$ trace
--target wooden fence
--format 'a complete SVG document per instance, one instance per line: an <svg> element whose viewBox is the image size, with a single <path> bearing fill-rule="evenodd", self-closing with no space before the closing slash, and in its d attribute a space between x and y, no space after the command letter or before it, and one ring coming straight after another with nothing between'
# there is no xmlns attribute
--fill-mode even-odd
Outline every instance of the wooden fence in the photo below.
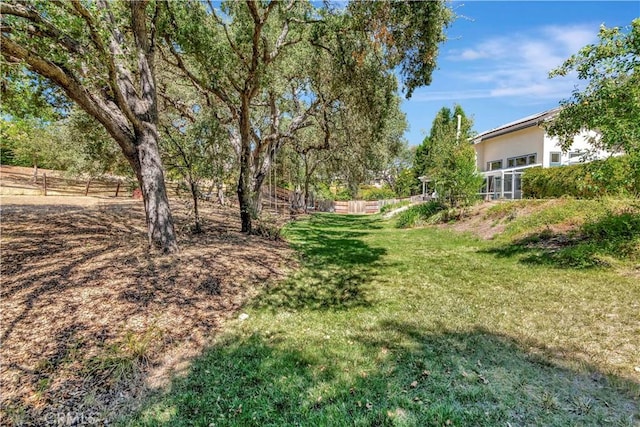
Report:
<svg viewBox="0 0 640 427"><path fill-rule="evenodd" d="M395 204L403 202L416 203L424 200L422 195L414 196L409 198L391 199L372 201L357 200L347 201L337 201L333 202L333 212L341 214L372 214L379 213L382 207L386 205Z"/></svg>
<svg viewBox="0 0 640 427"><path fill-rule="evenodd" d="M99 178L86 180L66 177L55 171L41 171L34 177L33 172L23 173L22 168L14 167L10 170L5 165L0 183L0 193L4 195L33 195L56 196L88 196L131 197L132 192L125 180Z"/></svg>
<svg viewBox="0 0 640 427"><path fill-rule="evenodd" d="M129 197L133 194L126 184L122 181L101 179L83 180L70 179L62 177L43 174L37 180L41 187L44 195L65 195L88 196L96 196Z"/></svg>
<svg viewBox="0 0 640 427"><path fill-rule="evenodd" d="M379 212L379 206L378 201L373 201L354 200L350 201L338 201L334 202L334 212L340 214L371 214Z"/></svg>

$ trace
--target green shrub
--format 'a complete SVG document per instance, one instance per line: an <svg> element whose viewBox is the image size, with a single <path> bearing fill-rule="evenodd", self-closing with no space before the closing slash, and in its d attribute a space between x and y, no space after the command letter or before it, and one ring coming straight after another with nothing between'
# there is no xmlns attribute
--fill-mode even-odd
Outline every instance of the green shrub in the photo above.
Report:
<svg viewBox="0 0 640 427"><path fill-rule="evenodd" d="M361 189L359 194L358 199L370 201L390 199L393 199L397 197L396 193L388 187L382 188L370 187L372 188L365 188Z"/></svg>
<svg viewBox="0 0 640 427"><path fill-rule="evenodd" d="M538 198L555 198L565 196L570 196L578 198L594 198L606 195L637 195L640 191L636 183L634 167L629 156L621 156L581 164L550 168L532 168L525 171L522 177L522 190L525 197Z"/></svg>
<svg viewBox="0 0 640 427"><path fill-rule="evenodd" d="M631 209L621 213L611 212L599 220L594 222L587 222L581 228L582 233L592 242L600 248L604 252L616 257L624 257L637 260L640 255L640 213Z"/></svg>
<svg viewBox="0 0 640 427"><path fill-rule="evenodd" d="M333 200L336 201L348 201L352 199L352 197L351 193L348 188L342 188L337 191L333 196Z"/></svg>
<svg viewBox="0 0 640 427"><path fill-rule="evenodd" d="M433 201L422 204L413 206L397 215L396 226L398 228L409 228L425 224L430 222L429 219L440 212L443 208L438 202Z"/></svg>
<svg viewBox="0 0 640 427"><path fill-rule="evenodd" d="M332 200L334 199L334 195L330 188L329 184L321 182L315 185L314 189L316 196L319 200Z"/></svg>

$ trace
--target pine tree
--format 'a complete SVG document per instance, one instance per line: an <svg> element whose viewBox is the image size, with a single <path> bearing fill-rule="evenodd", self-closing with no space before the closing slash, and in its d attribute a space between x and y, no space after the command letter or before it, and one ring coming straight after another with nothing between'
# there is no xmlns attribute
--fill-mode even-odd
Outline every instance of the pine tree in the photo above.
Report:
<svg viewBox="0 0 640 427"><path fill-rule="evenodd" d="M452 110L444 106L437 114L433 122L430 133L416 151L415 166L416 175L428 177L434 184L439 198L445 205L453 207L466 206L470 204L479 190L482 183L482 177L476 172L475 151L470 143L472 122L466 115L461 106L457 105ZM458 117L460 117L460 127L458 130Z"/></svg>

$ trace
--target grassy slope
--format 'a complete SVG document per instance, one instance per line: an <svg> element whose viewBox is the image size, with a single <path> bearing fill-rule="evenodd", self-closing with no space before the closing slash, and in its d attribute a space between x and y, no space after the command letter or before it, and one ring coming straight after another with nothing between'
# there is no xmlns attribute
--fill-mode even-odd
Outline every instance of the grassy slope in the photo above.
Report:
<svg viewBox="0 0 640 427"><path fill-rule="evenodd" d="M399 230L375 217L321 215L291 225L285 234L301 253L302 268L283 283L271 285L246 311L250 317L233 325L193 367L187 377L175 381L170 392L149 403L138 417L126 423L134 425L479 425L633 425L639 421L640 287L637 278L610 268L566 268L550 255L545 262L531 262L539 257L513 238L521 235L519 220L511 217L511 237L488 242L458 233L431 228ZM491 214L505 217L498 210Z"/></svg>

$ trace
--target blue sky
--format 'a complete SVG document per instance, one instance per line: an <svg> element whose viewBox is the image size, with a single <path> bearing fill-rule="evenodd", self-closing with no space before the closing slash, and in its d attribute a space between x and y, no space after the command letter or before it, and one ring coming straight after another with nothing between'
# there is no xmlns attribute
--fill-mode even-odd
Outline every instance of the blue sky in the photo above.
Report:
<svg viewBox="0 0 640 427"><path fill-rule="evenodd" d="M405 135L410 145L418 145L429 131L436 112L444 106L451 107L457 102L474 120L474 130L480 132L558 106L560 100L568 98L579 81L573 76L548 79L548 72L587 44L596 42L600 24L608 26L628 26L634 18L640 17L640 1L456 1L451 3L457 15L462 15L446 30L449 40L441 45L438 66L431 85L416 90L410 100L404 100L403 106L410 128Z"/></svg>

